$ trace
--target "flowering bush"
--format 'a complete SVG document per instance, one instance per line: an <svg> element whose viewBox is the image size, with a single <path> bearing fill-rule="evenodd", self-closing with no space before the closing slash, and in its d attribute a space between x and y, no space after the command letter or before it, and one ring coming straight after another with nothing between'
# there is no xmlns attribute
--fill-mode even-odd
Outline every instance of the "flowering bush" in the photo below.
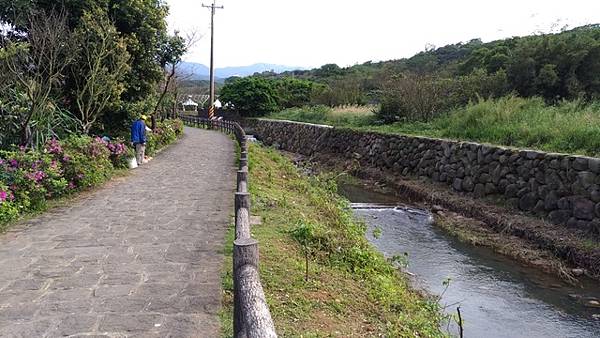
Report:
<svg viewBox="0 0 600 338"><path fill-rule="evenodd" d="M44 152L29 152L22 149L14 151L6 151L0 152L0 185L6 185L8 188L7 194L12 197L17 206L22 209L29 209L38 210L44 207L47 199L62 195L65 191L67 186L67 181L62 176L63 172L60 163L53 159L51 155Z"/></svg>
<svg viewBox="0 0 600 338"><path fill-rule="evenodd" d="M151 156L155 154L157 150L175 141L180 136L183 134L183 122L178 119L174 120L166 120L162 122L158 122L156 127L153 131L148 133L148 140L146 149L146 153Z"/></svg>
<svg viewBox="0 0 600 338"><path fill-rule="evenodd" d="M99 184L109 178L114 169L122 166L120 161L127 156L128 150L124 143L106 141L99 138L93 138L85 136L72 136L62 142L54 139L48 141L43 148L36 151L28 150L21 148L9 151L0 151L0 224L5 223L15 218L24 211L33 211L43 209L46 205L47 200Z"/></svg>
<svg viewBox="0 0 600 338"><path fill-rule="evenodd" d="M129 158L133 157L133 150L121 141L112 141L107 138L73 135L62 141L54 139L47 141L43 148L35 150L20 148L9 150L0 150L0 230L2 225L17 218L23 212L39 210L44 208L48 200L98 185L110 178L115 169L127 167ZM154 148L165 146L172 142L183 133L183 124L179 121L164 121L149 135Z"/></svg>
<svg viewBox="0 0 600 338"><path fill-rule="evenodd" d="M14 196L7 186L0 181L0 225L9 221L17 217L20 211L19 206L14 203Z"/></svg>

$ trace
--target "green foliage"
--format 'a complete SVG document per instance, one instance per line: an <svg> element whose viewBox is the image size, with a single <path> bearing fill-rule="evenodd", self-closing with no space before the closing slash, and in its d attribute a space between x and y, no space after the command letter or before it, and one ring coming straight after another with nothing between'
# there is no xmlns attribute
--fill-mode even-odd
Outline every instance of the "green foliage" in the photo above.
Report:
<svg viewBox="0 0 600 338"><path fill-rule="evenodd" d="M383 126L345 125L351 127L390 133L397 133L464 140L556 152L580 154L600 157L600 103L581 100L561 101L553 105L546 103L544 99L539 97L529 98L522 98L514 96L508 96L503 98L474 101L466 106L455 109L428 122L396 123Z"/></svg>
<svg viewBox="0 0 600 338"><path fill-rule="evenodd" d="M460 73L467 74L478 68L486 69L489 74L504 68L507 73L510 87L518 92L522 96L541 96L548 101L554 101L562 99L574 99L580 97L594 98L600 96L600 73L593 71L600 69L600 26L593 25L578 28L556 34L537 35L497 41L482 45L474 49L466 59L460 64Z"/></svg>
<svg viewBox="0 0 600 338"><path fill-rule="evenodd" d="M124 77L129 70L129 56L123 39L119 38L117 31L110 21L106 12L96 8L95 10L84 12L80 22L74 34L76 57L69 70L73 84L73 89L68 95L73 104L73 111L79 122L82 133L89 133L93 126L108 112L121 108L121 95L125 89Z"/></svg>
<svg viewBox="0 0 600 338"><path fill-rule="evenodd" d="M46 139L50 138L63 131L68 118L57 102L57 95L65 78L64 70L73 61L72 50L72 35L66 24L65 15L52 13L48 15L42 15L38 13L29 15L27 42L23 42L17 39L4 41L0 61L0 70L3 74L3 79L0 83L0 112L10 120L5 127L13 138L3 142L12 142L30 146L40 146Z"/></svg>
<svg viewBox="0 0 600 338"><path fill-rule="evenodd" d="M287 72L279 75L261 74L270 78L283 78L289 76L316 82L322 85L313 97L313 103L334 107L348 105L370 103L381 103L380 119L388 123L400 120L410 121L419 120L426 121L478 98L497 98L512 92L524 97L540 96L550 103L555 103L561 100L582 98L592 100L600 96L600 25L590 25L559 33L513 38L486 43L478 39L437 48L432 46L410 58L379 62L369 62L344 68L331 64L316 69Z"/></svg>
<svg viewBox="0 0 600 338"><path fill-rule="evenodd" d="M148 133L148 141L146 147L146 153L151 156L155 155L157 150L162 148L178 139L183 133L183 122L180 120L166 120L162 122L157 122L157 126L153 131Z"/></svg>
<svg viewBox="0 0 600 338"><path fill-rule="evenodd" d="M100 140L84 136L74 135L64 141L64 147L63 160L66 158L69 165L65 166L64 171L65 177L76 186L80 188L87 188L99 185L108 179L111 175L113 168L112 162L110 159L110 153L106 146Z"/></svg>
<svg viewBox="0 0 600 338"><path fill-rule="evenodd" d="M44 28L44 18L55 16L65 17L66 31L57 25L49 29L41 29L56 41L59 37L62 42L58 44L41 44L43 51L42 56L52 55L70 65L68 72L56 67L52 68L57 74L49 74L52 86L39 81L27 81L33 84L29 89L42 88L45 95L35 95L43 104L35 103L28 114L44 116L44 108L55 106L60 111L67 109L80 118L80 128L87 132L94 126L93 130L124 129L128 120L128 108L153 98L157 84L163 79L163 65L182 57L182 40L167 36L166 17L169 10L162 0L64 0L59 5L54 1L43 0L25 1L14 1L0 0L0 21L11 25L16 29L8 34L5 40L10 44L21 43L27 38L31 50L35 50L32 37L37 28ZM4 89L3 80L17 81L8 76L0 80L0 89ZM19 133L25 135L28 126L21 126ZM57 51L49 52L51 46L61 46ZM50 64L47 62L24 62L25 64ZM62 38L70 35L77 30L76 38ZM80 48L71 49L72 43L78 43ZM6 54L3 50L0 54L0 62ZM152 106L146 113L152 112L156 102ZM4 74L5 67L0 66L0 70ZM28 92L20 88L16 88L23 92ZM29 119L23 119L25 125ZM15 88L14 84L8 87Z"/></svg>
<svg viewBox="0 0 600 338"><path fill-rule="evenodd" d="M133 151L126 146L122 141L108 141L104 139L75 134L62 141L54 139L48 140L44 146L35 151L23 148L0 151L0 227L17 218L22 213L41 210L45 208L48 200L99 185L111 177L116 169L127 168L129 159L133 157ZM156 142L155 147L162 147L176 140L183 133L183 126L180 120L168 120L158 126L162 127L155 135Z"/></svg>
<svg viewBox="0 0 600 338"><path fill-rule="evenodd" d="M310 104L312 96L316 86L315 82L288 77L286 77L276 82L275 87L278 93L278 105L283 108L298 107Z"/></svg>
<svg viewBox="0 0 600 338"><path fill-rule="evenodd" d="M376 122L376 118L372 111L373 108L366 106L358 107L332 108L325 106L306 106L298 108L291 108L268 115L267 117L273 119L287 120L305 122L319 124L325 124L337 126L353 126L357 127L362 126L364 127L372 125Z"/></svg>
<svg viewBox="0 0 600 338"><path fill-rule="evenodd" d="M274 81L268 79L257 77L246 77L244 78L237 78L232 81L227 82L220 91L220 96L222 101L232 103L242 116L260 116L279 110L279 99L276 87Z"/></svg>
<svg viewBox="0 0 600 338"><path fill-rule="evenodd" d="M428 121L454 108L462 106L480 97L486 98L503 96L508 93L507 77L505 71L501 70L489 76L485 71L479 70L468 75L451 78L442 78L434 76L416 75L406 75L393 78L385 84L381 97L381 105L377 113L378 117L386 123L397 121Z"/></svg>
<svg viewBox="0 0 600 338"><path fill-rule="evenodd" d="M366 240L364 224L355 220L347 202L337 194L337 185L333 176L306 177L285 157L273 150L251 144L250 151L251 162L250 175L254 184L250 186L254 213L262 217L263 223L253 227L253 235L261 242L261 278L278 332L281 336L327 336L331 334L346 336L359 335L399 337L410 336L422 336L433 337L442 336L439 327L441 316L438 306L410 290L409 285L399 272L382 257ZM309 270L310 279L305 280L305 259L308 251L312 261ZM324 329L322 322L328 322Z"/></svg>

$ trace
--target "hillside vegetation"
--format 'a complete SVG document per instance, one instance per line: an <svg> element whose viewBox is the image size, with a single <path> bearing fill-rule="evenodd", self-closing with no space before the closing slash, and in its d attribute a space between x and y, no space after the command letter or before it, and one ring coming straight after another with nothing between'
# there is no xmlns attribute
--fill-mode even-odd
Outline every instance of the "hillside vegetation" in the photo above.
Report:
<svg viewBox="0 0 600 338"><path fill-rule="evenodd" d="M555 152L569 153L600 157L600 103L581 100L565 101L552 105L546 103L540 97L526 98L508 96L504 98L475 101L463 107L457 108L430 121L397 122L389 124L380 123L370 107L332 108L320 106L314 107L293 108L270 114L267 118L298 121L388 133L394 133L472 141Z"/></svg>
<svg viewBox="0 0 600 338"><path fill-rule="evenodd" d="M600 122L600 25L589 25L558 33L517 37L485 43L478 39L437 48L431 48L410 58L374 63L370 62L345 68L333 64L325 65L317 69L289 72L281 74L264 73L242 80L248 83L257 82L272 89L270 93L255 92L240 79L227 82L223 91L234 87L256 101L266 96L270 101L269 108L240 110L243 115L266 115L273 118L286 119L396 133L403 133L493 143L502 145L541 149L549 151L600 155ZM238 98L225 95L235 105ZM293 102L284 98L295 94ZM296 88L301 84L305 90L301 91Z"/></svg>

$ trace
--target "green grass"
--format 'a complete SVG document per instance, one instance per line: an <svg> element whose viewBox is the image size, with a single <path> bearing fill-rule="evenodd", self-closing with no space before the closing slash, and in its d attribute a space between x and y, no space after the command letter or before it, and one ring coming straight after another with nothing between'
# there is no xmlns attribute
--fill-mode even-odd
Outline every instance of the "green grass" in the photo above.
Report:
<svg viewBox="0 0 600 338"><path fill-rule="evenodd" d="M300 121L312 122L320 117L320 123L372 131L444 138L487 143L515 147L536 149L545 151L578 154L593 156L600 156L600 102L587 103L580 100L561 102L555 105L548 105L540 98L524 98L510 96L493 100L482 100L454 110L429 122L413 122L405 123L399 122L387 125L376 125L374 116L351 114L347 116L332 111L295 112L287 111L269 116L273 118L285 118ZM306 115L312 118L305 119Z"/></svg>
<svg viewBox="0 0 600 338"><path fill-rule="evenodd" d="M269 115L268 118L275 119L297 121L319 124L325 124L338 126L355 127L367 127L375 123L376 118L372 110L376 107L368 106L358 107L354 106L342 108L337 108L333 109L325 106L315 106L317 107L290 108L280 112Z"/></svg>
<svg viewBox="0 0 600 338"><path fill-rule="evenodd" d="M250 190L252 197L252 214L262 217L262 224L253 226L252 234L260 243L260 265L262 282L277 330L281 337L379 336L400 337L434 337L443 336L439 329L442 316L437 303L420 295L411 289L407 280L365 240L365 225L355 221L347 201L336 194L336 185L333 178L315 177L310 178L301 174L288 159L275 151L251 144L250 151ZM233 238L231 230L228 237L223 285L225 291L224 310L221 314L224 336L231 336L231 314L232 310L231 281L231 252L229 248ZM305 252L310 252L309 279L305 281Z"/></svg>

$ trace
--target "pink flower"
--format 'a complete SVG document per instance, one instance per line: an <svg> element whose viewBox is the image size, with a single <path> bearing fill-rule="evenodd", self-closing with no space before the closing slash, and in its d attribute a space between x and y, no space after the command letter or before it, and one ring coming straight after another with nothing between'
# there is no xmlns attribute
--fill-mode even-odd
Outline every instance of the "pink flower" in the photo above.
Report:
<svg viewBox="0 0 600 338"><path fill-rule="evenodd" d="M55 154L59 154L63 152L62 148L58 140L56 139L52 139L46 143L46 150L50 153Z"/></svg>
<svg viewBox="0 0 600 338"><path fill-rule="evenodd" d="M0 202L2 202L6 201L8 197L8 193L4 191L1 191L0 189Z"/></svg>
<svg viewBox="0 0 600 338"><path fill-rule="evenodd" d="M75 189L76 187L75 183L72 181L71 180L68 184L68 188L71 189Z"/></svg>

